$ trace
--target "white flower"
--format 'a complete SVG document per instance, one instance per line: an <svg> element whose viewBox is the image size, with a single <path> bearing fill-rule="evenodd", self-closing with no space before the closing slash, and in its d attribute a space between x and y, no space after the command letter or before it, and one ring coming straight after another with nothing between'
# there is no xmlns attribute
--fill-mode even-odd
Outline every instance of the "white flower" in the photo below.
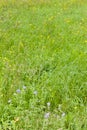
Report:
<svg viewBox="0 0 87 130"><path fill-rule="evenodd" d="M47 106L50 107L50 102L49 103L48 101Z"/></svg>
<svg viewBox="0 0 87 130"><path fill-rule="evenodd" d="M24 91L26 88L26 86L23 86Z"/></svg>
<svg viewBox="0 0 87 130"><path fill-rule="evenodd" d="M8 101L9 105L11 103L11 99L9 99Z"/></svg>
<svg viewBox="0 0 87 130"><path fill-rule="evenodd" d="M65 115L64 111L61 116L64 117Z"/></svg>
<svg viewBox="0 0 87 130"><path fill-rule="evenodd" d="M36 91L34 91L34 95L37 95L38 92Z"/></svg>
<svg viewBox="0 0 87 130"><path fill-rule="evenodd" d="M44 118L47 118L45 119L49 118L50 114L49 112L47 113L45 113Z"/></svg>

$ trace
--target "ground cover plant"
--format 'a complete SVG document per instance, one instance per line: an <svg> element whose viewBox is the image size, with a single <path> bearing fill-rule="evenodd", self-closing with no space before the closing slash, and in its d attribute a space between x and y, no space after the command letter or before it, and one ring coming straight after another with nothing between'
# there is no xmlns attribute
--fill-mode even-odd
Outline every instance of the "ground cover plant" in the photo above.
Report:
<svg viewBox="0 0 87 130"><path fill-rule="evenodd" d="M87 1L85 0L0 0L0 130L87 130Z"/></svg>

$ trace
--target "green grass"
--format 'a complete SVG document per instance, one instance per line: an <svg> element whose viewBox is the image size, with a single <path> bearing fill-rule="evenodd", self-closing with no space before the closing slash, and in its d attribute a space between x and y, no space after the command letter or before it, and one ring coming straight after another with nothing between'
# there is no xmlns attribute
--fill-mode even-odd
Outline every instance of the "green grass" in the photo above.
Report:
<svg viewBox="0 0 87 130"><path fill-rule="evenodd" d="M0 130L87 130L87 1L85 0L20 0L1 0L0 3Z"/></svg>

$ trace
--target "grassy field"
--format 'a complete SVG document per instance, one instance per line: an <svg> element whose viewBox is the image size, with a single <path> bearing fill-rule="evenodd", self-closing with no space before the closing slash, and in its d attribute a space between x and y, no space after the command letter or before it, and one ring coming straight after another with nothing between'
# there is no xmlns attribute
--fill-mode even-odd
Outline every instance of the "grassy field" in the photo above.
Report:
<svg viewBox="0 0 87 130"><path fill-rule="evenodd" d="M87 130L87 0L0 0L0 130Z"/></svg>

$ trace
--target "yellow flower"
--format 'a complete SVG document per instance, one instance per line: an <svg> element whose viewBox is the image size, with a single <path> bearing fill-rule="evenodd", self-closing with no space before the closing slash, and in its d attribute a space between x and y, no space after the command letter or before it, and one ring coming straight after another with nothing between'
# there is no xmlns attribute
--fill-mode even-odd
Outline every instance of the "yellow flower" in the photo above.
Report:
<svg viewBox="0 0 87 130"><path fill-rule="evenodd" d="M66 19L65 21L66 23L70 23L71 22L70 19Z"/></svg>
<svg viewBox="0 0 87 130"><path fill-rule="evenodd" d="M85 43L87 43L87 40L85 40Z"/></svg>
<svg viewBox="0 0 87 130"><path fill-rule="evenodd" d="M17 116L14 120L15 123L19 121L21 119L18 117Z"/></svg>

